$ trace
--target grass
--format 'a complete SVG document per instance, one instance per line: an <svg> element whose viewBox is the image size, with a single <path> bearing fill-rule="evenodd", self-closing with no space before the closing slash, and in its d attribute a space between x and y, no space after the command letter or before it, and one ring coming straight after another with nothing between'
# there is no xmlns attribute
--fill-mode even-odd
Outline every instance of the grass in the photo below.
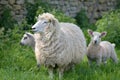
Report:
<svg viewBox="0 0 120 80"><path fill-rule="evenodd" d="M0 45L0 80L49 80L48 73L47 74L47 69L44 67L42 66L39 70L36 66L36 62L33 50L31 50L31 48L24 46L20 46L19 43L21 38L21 34L20 37L18 34L14 34L13 36L0 39L1 40ZM66 72L65 72L63 80L119 80L120 78L120 60L118 64L114 64L111 60L109 60L107 65L102 65L99 67L92 65L94 66L89 67L87 63L87 59L85 58L83 62L75 67L75 71L70 70ZM116 49L117 54L120 59L120 50L118 49ZM59 73L55 72L55 80L58 80L58 74Z"/></svg>

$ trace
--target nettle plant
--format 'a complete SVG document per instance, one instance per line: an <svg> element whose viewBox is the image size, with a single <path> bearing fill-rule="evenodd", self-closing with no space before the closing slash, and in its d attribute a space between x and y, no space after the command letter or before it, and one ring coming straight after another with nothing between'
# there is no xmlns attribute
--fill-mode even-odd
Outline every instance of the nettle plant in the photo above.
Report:
<svg viewBox="0 0 120 80"><path fill-rule="evenodd" d="M112 11L105 14L102 18L103 19L101 19L96 22L97 30L98 31L102 32L103 31L107 31L107 34L105 38L104 39L116 44L117 48L119 46L120 38L120 10L114 10L116 11Z"/></svg>

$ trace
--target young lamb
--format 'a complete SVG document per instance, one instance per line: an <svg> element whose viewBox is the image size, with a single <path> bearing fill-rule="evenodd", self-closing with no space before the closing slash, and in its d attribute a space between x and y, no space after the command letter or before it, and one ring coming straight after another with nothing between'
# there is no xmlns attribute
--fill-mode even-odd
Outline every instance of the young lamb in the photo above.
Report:
<svg viewBox="0 0 120 80"><path fill-rule="evenodd" d="M21 45L24 45L32 47L32 48L35 52L35 42L34 35L30 33L26 32L23 36L20 42ZM37 66L39 68L40 68L40 64L39 60L37 63L39 63ZM35 54L37 54L36 52Z"/></svg>
<svg viewBox="0 0 120 80"><path fill-rule="evenodd" d="M32 28L35 33L35 43L36 41L35 49L37 61L40 61L40 63L45 65L48 69L49 75L52 80L53 78L53 71L57 66L59 73L59 79L62 79L63 73L65 69L68 66L73 64L77 64L80 63L86 53L86 41L82 31L77 25L70 23L60 23L52 14L48 13L43 13L43 14L38 16L38 20L32 27ZM40 35L39 37L37 36Z"/></svg>
<svg viewBox="0 0 120 80"><path fill-rule="evenodd" d="M30 33L26 32L23 36L20 42L21 45L24 45L32 47L33 51L35 48L35 42L34 35Z"/></svg>
<svg viewBox="0 0 120 80"><path fill-rule="evenodd" d="M106 41L101 41L101 38L105 36L106 34L106 32L98 33L100 32L93 32L92 30L88 30L88 32L91 37L91 41L89 45L88 46L87 50L87 54L89 62L90 65L92 61L96 61L97 65L101 65L100 64L102 61L105 65L107 63L107 59L110 58L116 63L118 62L116 53L114 49L115 45L116 44L111 44L110 42Z"/></svg>

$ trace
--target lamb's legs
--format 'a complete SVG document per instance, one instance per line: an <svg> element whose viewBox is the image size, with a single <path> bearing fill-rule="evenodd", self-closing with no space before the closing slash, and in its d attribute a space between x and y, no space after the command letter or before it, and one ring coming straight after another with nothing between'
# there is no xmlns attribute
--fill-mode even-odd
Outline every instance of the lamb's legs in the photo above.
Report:
<svg viewBox="0 0 120 80"><path fill-rule="evenodd" d="M118 63L118 59L115 51L111 54L111 59L116 63Z"/></svg>
<svg viewBox="0 0 120 80"><path fill-rule="evenodd" d="M49 76L50 80L53 80L54 75L53 72L53 68L48 68Z"/></svg>
<svg viewBox="0 0 120 80"><path fill-rule="evenodd" d="M59 68L59 80L62 80L63 76L64 68Z"/></svg>

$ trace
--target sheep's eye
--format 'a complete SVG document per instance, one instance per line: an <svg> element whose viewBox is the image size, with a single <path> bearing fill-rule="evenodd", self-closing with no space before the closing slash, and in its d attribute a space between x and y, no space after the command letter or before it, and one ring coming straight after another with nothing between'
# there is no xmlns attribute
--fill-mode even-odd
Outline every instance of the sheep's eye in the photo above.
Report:
<svg viewBox="0 0 120 80"><path fill-rule="evenodd" d="M24 37L24 40L28 38L26 37Z"/></svg>
<svg viewBox="0 0 120 80"><path fill-rule="evenodd" d="M44 23L48 23L48 21L44 21Z"/></svg>

